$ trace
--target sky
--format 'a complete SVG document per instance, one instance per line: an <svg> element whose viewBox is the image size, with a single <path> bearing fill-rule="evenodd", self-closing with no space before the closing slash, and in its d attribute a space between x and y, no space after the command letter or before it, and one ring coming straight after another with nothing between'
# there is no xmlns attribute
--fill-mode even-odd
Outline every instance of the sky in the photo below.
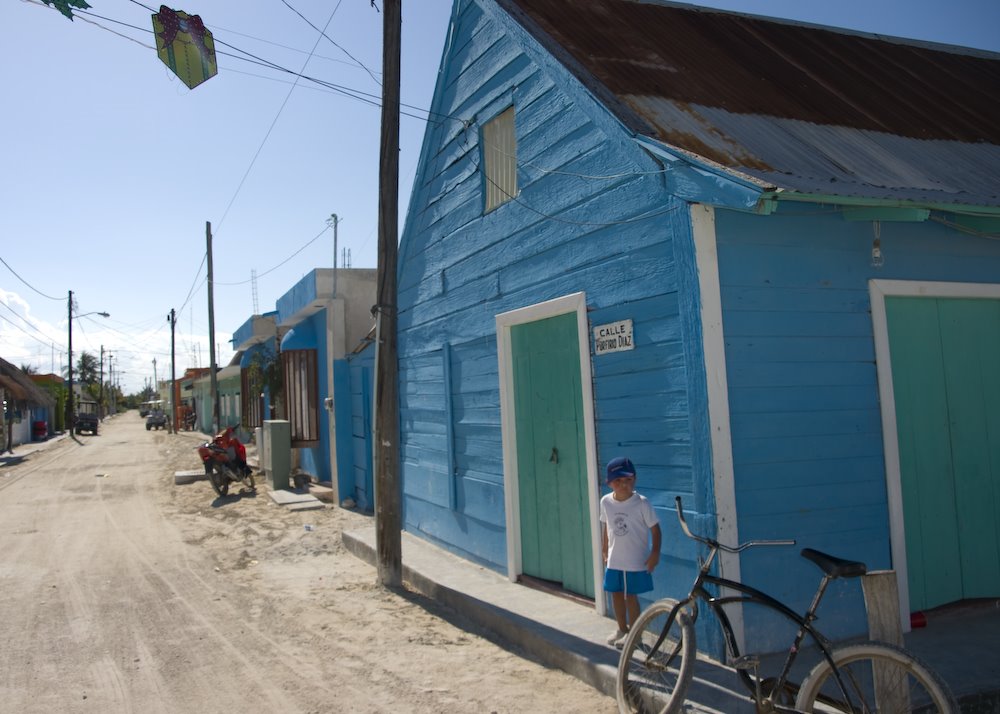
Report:
<svg viewBox="0 0 1000 714"><path fill-rule="evenodd" d="M382 0L293 0L188 0L172 8L200 17L216 41L219 75L190 90L155 55L151 16L160 6L131 0L94 0L71 21L37 0L0 0L2 103L0 127L0 358L44 372L62 373L67 359L69 290L75 299L72 329L74 364L82 350L105 355L126 395L170 376L170 311L175 310L175 372L209 365L206 227L212 226L216 363L224 367L234 355L231 334L254 314L275 310L275 302L312 269L339 267L377 268L378 183L382 47ZM1000 0L703 0L703 6L1000 52ZM451 12L451 0L402 0L400 163L400 230L404 221Z"/></svg>

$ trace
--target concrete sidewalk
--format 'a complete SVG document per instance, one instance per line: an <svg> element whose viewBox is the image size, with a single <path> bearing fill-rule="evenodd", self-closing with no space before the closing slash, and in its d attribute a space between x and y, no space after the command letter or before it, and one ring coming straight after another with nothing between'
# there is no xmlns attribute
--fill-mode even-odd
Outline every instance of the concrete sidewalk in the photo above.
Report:
<svg viewBox="0 0 1000 714"><path fill-rule="evenodd" d="M515 583L495 572L459 558L405 532L402 536L402 560L405 580L423 594L445 605L546 665L559 668L613 698L618 652L605 644L605 638L615 628L613 619L598 616L592 606ZM928 616L928 626L905 635L905 647L937 671L947 682L967 714L1000 713L1000 600L963 606ZM754 709L732 669L705 658L699 658L688 697L687 711L720 714L751 714ZM345 546L359 558L375 565L375 527L343 533Z"/></svg>
<svg viewBox="0 0 1000 714"><path fill-rule="evenodd" d="M0 455L0 465L7 464L15 465L23 460L30 455L43 450L66 438L71 436L69 432L59 432L41 441L32 441L18 444L13 447L13 451L7 451Z"/></svg>

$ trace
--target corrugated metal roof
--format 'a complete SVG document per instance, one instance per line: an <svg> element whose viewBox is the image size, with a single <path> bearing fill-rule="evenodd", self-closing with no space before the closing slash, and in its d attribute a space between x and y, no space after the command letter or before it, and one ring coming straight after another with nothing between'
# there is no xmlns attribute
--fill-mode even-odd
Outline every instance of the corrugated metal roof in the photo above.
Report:
<svg viewBox="0 0 1000 714"><path fill-rule="evenodd" d="M633 130L781 189L855 197L988 206L1000 206L1000 54L878 36L650 0L496 0Z"/></svg>

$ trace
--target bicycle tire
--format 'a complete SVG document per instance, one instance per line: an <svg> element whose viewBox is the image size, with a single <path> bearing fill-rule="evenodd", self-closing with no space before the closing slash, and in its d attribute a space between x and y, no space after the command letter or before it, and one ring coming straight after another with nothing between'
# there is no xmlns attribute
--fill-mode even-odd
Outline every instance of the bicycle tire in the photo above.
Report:
<svg viewBox="0 0 1000 714"><path fill-rule="evenodd" d="M694 628L687 613L679 612L666 638L655 652L650 652L666 626L667 619L677 606L677 600L661 599L649 606L634 623L624 643L616 675L616 698L620 714L672 714L680 710L693 673L693 667L696 656L696 642Z"/></svg>
<svg viewBox="0 0 1000 714"><path fill-rule="evenodd" d="M866 642L837 648L830 654L847 692L842 692L830 663L825 659L813 668L800 687L795 706L797 711L813 713L838 712L896 714L915 712L922 714L958 714L959 710L957 703L946 683L923 662L901 648L882 642Z"/></svg>

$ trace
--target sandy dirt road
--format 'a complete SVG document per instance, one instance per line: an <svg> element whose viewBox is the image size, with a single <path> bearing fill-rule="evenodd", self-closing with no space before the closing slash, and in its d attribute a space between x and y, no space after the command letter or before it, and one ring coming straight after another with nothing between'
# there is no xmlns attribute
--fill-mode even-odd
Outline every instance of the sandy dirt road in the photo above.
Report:
<svg viewBox="0 0 1000 714"><path fill-rule="evenodd" d="M198 468L196 434L148 432L134 411L105 422L99 436L68 437L0 470L0 712L35 713L212 712L613 712L615 702L576 679L495 645L457 615L414 593L388 591L377 587L375 569L349 554L342 545L340 531L371 524L365 516L331 506L321 511L291 512L273 504L265 492L216 500L207 480L175 486L173 471Z"/></svg>

